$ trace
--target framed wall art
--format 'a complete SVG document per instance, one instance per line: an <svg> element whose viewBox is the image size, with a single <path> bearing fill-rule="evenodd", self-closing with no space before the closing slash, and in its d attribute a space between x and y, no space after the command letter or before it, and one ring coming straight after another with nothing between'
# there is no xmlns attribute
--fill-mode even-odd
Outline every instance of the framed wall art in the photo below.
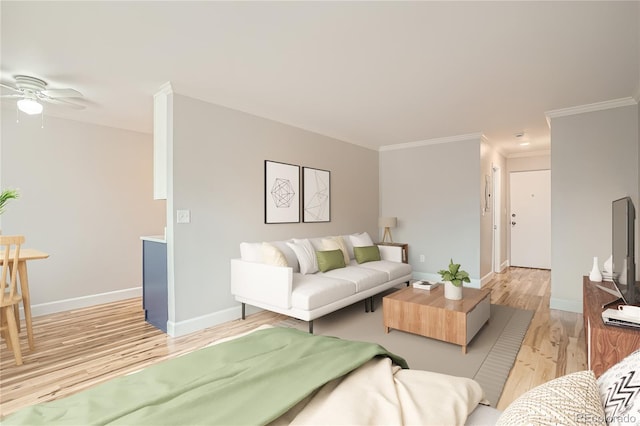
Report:
<svg viewBox="0 0 640 426"><path fill-rule="evenodd" d="M295 223L300 222L300 166L265 160L265 189L264 193L265 207L265 224L286 223Z"/></svg>
<svg viewBox="0 0 640 426"><path fill-rule="evenodd" d="M329 171L312 168L303 167L303 222L330 222L331 218L331 196L330 175Z"/></svg>

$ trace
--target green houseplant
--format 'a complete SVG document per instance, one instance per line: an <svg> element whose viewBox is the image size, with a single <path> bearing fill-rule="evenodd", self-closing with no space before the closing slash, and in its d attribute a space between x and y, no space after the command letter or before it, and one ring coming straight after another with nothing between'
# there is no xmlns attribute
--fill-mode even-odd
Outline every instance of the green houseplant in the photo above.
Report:
<svg viewBox="0 0 640 426"><path fill-rule="evenodd" d="M455 300L460 300L462 297L462 283L465 282L470 283L469 274L465 271L460 269L461 264L455 264L451 258L448 269L445 269L438 271L442 278L445 284L445 298Z"/></svg>
<svg viewBox="0 0 640 426"><path fill-rule="evenodd" d="M5 189L7 190L3 190L0 194L0 214L4 213L5 206L9 200L19 198L19 191L16 189Z"/></svg>

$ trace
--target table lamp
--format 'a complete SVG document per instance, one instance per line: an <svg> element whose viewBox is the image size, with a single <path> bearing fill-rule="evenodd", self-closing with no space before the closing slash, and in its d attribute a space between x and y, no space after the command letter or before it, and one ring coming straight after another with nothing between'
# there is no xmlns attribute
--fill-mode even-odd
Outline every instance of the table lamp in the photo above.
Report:
<svg viewBox="0 0 640 426"><path fill-rule="evenodd" d="M384 229L383 239L382 242L385 242L388 234L389 238L389 239L392 244L393 242L392 237L390 229L397 226L397 218L395 217L380 217L379 220L379 227Z"/></svg>

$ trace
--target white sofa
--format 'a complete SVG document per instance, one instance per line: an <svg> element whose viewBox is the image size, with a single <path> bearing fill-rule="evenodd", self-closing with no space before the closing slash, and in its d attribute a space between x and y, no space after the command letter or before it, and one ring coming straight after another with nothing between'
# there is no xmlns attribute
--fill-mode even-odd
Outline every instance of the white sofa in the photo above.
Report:
<svg viewBox="0 0 640 426"><path fill-rule="evenodd" d="M323 272L310 270L307 259L300 259L300 252L293 251L303 245L305 239L295 239L280 241L248 243L244 242L240 244L241 259L231 259L231 292L237 301L242 302L242 318L245 318L245 304L247 304L309 322L309 332L313 333L313 320L322 316L359 301L365 300L365 311L373 310L373 296L385 290L403 283L408 283L412 276L412 269L410 265L400 261L399 251L394 251L394 247L379 246L380 260L358 263L354 254L354 240L357 247L367 248L369 244L373 245L367 233L360 233L333 237L320 237L307 239L314 251L327 251L328 240L343 241L342 251L345 255L345 266ZM280 263L273 261L273 252L280 257Z"/></svg>

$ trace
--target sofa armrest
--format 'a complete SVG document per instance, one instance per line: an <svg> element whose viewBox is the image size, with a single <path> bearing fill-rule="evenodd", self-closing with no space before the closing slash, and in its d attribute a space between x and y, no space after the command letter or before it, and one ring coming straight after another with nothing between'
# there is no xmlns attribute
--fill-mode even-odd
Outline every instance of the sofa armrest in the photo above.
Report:
<svg viewBox="0 0 640 426"><path fill-rule="evenodd" d="M402 248L403 247L393 246L378 245L379 250L380 252L381 260L385 260L398 262L402 263L403 259Z"/></svg>
<svg viewBox="0 0 640 426"><path fill-rule="evenodd" d="M249 262L238 259L231 259L231 291L232 295L260 302L277 307L287 309L291 308L291 300L293 271L292 267L276 266L255 262Z"/></svg>

